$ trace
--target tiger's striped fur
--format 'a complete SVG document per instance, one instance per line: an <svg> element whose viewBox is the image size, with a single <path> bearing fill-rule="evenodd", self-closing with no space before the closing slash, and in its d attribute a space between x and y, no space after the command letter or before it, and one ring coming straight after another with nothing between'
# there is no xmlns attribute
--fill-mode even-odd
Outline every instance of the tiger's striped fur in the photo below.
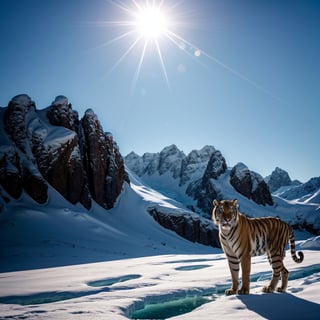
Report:
<svg viewBox="0 0 320 320"><path fill-rule="evenodd" d="M237 206L237 200L230 201L226 200L219 201L214 200L214 206L212 217L215 224L219 226L219 235L222 248L226 255L232 277L232 287L226 290L226 295L237 294L249 294L250 284L251 257L266 253L273 271L272 278L268 286L263 287L263 292L274 292L281 274L282 283L280 287L276 288L278 292L284 292L287 287L289 273L283 263L287 243L290 242L291 254L292 259L297 263L302 263L304 256L302 252L298 252L299 257L296 256L294 235L291 226L277 218L272 217L260 218L248 218L239 212ZM239 264L241 265L242 273L242 286L238 290Z"/></svg>

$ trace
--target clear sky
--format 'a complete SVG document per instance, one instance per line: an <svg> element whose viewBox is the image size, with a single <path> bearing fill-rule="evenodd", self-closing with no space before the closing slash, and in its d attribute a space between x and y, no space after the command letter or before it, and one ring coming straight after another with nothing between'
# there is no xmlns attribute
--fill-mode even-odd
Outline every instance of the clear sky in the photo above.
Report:
<svg viewBox="0 0 320 320"><path fill-rule="evenodd" d="M252 170L266 177L277 166L289 171L290 178L305 181L320 174L320 0L221 0L149 1L149 6L161 7L162 18L166 21L165 28L151 38L138 26L136 13L145 6L146 0L65 0L0 0L0 106L6 106L12 97L25 92L35 101L38 109L48 107L57 95L66 95L81 117L87 108L92 108L98 116L105 130L113 133L123 155L133 151L141 155L145 152L159 152L167 145L175 144L187 154L193 149L199 149L205 145L213 145L222 152L229 166L242 161Z"/></svg>

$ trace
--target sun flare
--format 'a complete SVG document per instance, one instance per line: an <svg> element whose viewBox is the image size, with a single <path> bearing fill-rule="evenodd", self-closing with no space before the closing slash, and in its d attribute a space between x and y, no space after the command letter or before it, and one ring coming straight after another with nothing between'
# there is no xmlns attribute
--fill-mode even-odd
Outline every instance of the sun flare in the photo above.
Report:
<svg viewBox="0 0 320 320"><path fill-rule="evenodd" d="M139 9L136 16L136 25L138 33L148 40L152 39L156 40L159 37L165 34L168 26L168 20L165 15L161 8L154 6L147 6Z"/></svg>
<svg viewBox="0 0 320 320"><path fill-rule="evenodd" d="M175 29L180 26L186 24L178 20L181 15L181 9L178 16L175 10L182 2L171 2L170 6L166 0L132 0L130 4L124 4L124 2L119 0L106 0L116 7L120 9L127 19L123 20L105 22L106 25L110 25L118 28L121 27L126 30L106 43L109 44L126 39L131 39L124 53L119 58L110 71L111 72L131 53L140 49L140 56L132 82L132 89L134 89L139 77L149 47L153 47L157 53L158 58L160 62L162 73L168 87L169 87L169 81L163 54L163 46L165 41L169 42L187 54L192 58L200 58L200 50L195 46L177 34Z"/></svg>

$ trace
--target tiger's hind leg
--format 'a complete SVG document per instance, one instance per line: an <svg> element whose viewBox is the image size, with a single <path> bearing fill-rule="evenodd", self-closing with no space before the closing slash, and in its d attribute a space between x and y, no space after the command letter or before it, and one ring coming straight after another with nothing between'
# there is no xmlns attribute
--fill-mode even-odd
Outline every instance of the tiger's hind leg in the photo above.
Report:
<svg viewBox="0 0 320 320"><path fill-rule="evenodd" d="M281 275L282 283L281 287L278 287L277 290L279 292L285 292L287 287L288 282L288 278L289 274L288 270L283 266L283 268L281 272Z"/></svg>
<svg viewBox="0 0 320 320"><path fill-rule="evenodd" d="M280 273L285 269L283 263L283 257L279 255L270 256L270 254L268 254L268 258L273 270L272 277L270 282L268 286L263 287L262 291L266 293L269 293L274 292L277 285L280 277ZM285 284L285 288L287 284L287 280L286 283L282 283ZM282 284L282 286L281 289L283 286Z"/></svg>

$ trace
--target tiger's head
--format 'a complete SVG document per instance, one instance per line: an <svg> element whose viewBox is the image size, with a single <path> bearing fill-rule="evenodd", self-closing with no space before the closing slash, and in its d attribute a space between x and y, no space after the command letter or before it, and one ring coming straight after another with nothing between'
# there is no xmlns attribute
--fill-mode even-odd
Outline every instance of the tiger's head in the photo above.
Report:
<svg viewBox="0 0 320 320"><path fill-rule="evenodd" d="M212 219L215 224L223 231L228 231L232 228L237 224L239 219L239 215L237 205L237 199L233 199L235 200L224 200L220 201L216 200L213 201L214 207L212 214Z"/></svg>

